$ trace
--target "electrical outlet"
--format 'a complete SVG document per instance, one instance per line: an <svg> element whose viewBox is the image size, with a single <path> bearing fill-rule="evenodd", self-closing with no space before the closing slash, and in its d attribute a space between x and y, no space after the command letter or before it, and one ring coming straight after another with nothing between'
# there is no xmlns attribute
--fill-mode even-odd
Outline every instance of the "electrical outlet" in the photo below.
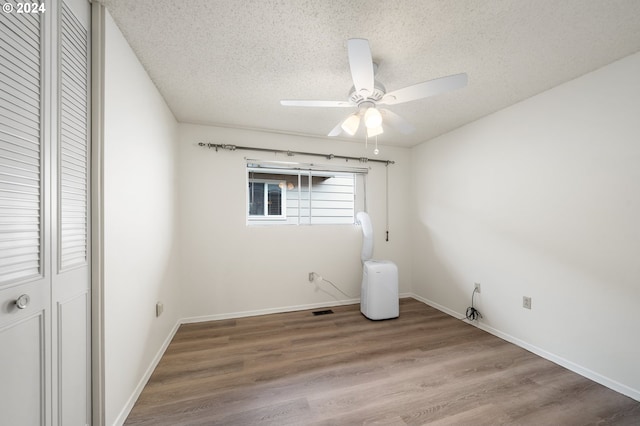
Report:
<svg viewBox="0 0 640 426"><path fill-rule="evenodd" d="M156 305L156 317L159 317L163 312L164 308L163 303L159 302Z"/></svg>
<svg viewBox="0 0 640 426"><path fill-rule="evenodd" d="M308 278L309 282L313 282L315 278L315 274L314 272L310 272L308 275Z"/></svg>
<svg viewBox="0 0 640 426"><path fill-rule="evenodd" d="M481 284L479 283L474 283L475 287L474 288L475 292L480 293L481 293Z"/></svg>
<svg viewBox="0 0 640 426"><path fill-rule="evenodd" d="M523 308L530 309L531 309L532 302L531 297L523 296Z"/></svg>

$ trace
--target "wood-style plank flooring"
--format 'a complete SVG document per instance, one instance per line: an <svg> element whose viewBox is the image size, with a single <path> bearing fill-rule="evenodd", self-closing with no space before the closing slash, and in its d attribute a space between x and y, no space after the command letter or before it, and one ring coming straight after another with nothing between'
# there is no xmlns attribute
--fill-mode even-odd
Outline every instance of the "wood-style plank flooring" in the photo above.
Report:
<svg viewBox="0 0 640 426"><path fill-rule="evenodd" d="M360 314L358 305L333 307L334 314L317 316L305 311L184 325L180 328L127 419L126 425L399 425L444 424L492 425L501 424L542 425L640 425L640 403L413 299L401 299L399 319L372 322Z"/></svg>

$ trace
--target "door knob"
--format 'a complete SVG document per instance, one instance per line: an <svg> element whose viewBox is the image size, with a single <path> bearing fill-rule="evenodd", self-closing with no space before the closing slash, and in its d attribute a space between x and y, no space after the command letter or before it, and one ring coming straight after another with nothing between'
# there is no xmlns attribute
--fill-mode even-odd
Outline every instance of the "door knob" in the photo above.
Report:
<svg viewBox="0 0 640 426"><path fill-rule="evenodd" d="M25 309L28 305L30 301L30 297L26 294L23 294L17 298L15 302L16 307L19 309Z"/></svg>

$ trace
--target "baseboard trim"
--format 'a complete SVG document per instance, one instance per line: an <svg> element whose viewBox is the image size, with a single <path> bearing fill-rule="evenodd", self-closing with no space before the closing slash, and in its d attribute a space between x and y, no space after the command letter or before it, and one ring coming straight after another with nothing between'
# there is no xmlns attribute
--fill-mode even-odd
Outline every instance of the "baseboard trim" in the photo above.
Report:
<svg viewBox="0 0 640 426"><path fill-rule="evenodd" d="M635 400L640 402L640 391L618 382L593 371L580 365L566 359L499 330L482 323L475 323L465 319L464 321L478 328L504 340L514 344L535 354L578 374ZM464 318L464 315L423 297L413 294L409 296L445 313L459 319Z"/></svg>
<svg viewBox="0 0 640 426"><path fill-rule="evenodd" d="M265 315L269 314L290 312L313 309L356 304L360 304L360 298L355 299L340 300L329 302L322 302L310 304L298 305L264 309L249 311L245 311L211 315L190 317L183 318L180 324L196 323L201 322L221 320L247 317ZM398 298L414 297L413 293L400 293Z"/></svg>
<svg viewBox="0 0 640 426"><path fill-rule="evenodd" d="M180 320L178 320L171 330L149 365L127 402L113 424L119 426L123 425L151 376L172 340L181 324Z"/></svg>
<svg viewBox="0 0 640 426"><path fill-rule="evenodd" d="M230 319L257 316L278 313L292 312L297 311L337 306L356 304L360 302L360 299L348 299L346 300L342 300L330 302L321 302L317 303L291 306L287 306L275 308L271 308L248 311L232 312L228 313L200 316L182 318L181 323L183 324Z"/></svg>

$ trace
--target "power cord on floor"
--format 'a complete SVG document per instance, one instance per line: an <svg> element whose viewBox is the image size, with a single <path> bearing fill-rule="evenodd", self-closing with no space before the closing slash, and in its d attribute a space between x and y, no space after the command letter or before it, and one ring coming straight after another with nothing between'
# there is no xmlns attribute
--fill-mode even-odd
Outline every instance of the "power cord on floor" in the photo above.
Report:
<svg viewBox="0 0 640 426"><path fill-rule="evenodd" d="M474 298L475 294L478 290L478 288L474 288L473 292L472 293L472 301L471 306L467 308L466 313L466 317L464 318L470 321L477 321L478 319L483 317L481 313L474 307Z"/></svg>
<svg viewBox="0 0 640 426"><path fill-rule="evenodd" d="M326 282L330 284L332 286L338 291L345 296L349 298L354 299L355 297L348 294L343 291L331 281L326 279L320 275L314 272L313 273L314 281Z"/></svg>
<svg viewBox="0 0 640 426"><path fill-rule="evenodd" d="M320 277L322 281L329 283L332 286L342 294L347 297L352 299L355 297L348 294L343 291L337 286L332 282L322 277Z"/></svg>

